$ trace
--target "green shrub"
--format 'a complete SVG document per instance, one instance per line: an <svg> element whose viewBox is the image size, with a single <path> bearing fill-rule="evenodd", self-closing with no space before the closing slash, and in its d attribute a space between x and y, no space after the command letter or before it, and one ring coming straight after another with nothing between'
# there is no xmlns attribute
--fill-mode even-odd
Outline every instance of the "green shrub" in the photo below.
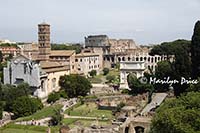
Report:
<svg viewBox="0 0 200 133"><path fill-rule="evenodd" d="M67 93L63 90L61 90L59 91L60 97L67 99L68 98Z"/></svg>
<svg viewBox="0 0 200 133"><path fill-rule="evenodd" d="M53 114L51 121L50 119L50 125L52 126L61 125L62 123L63 116L62 115L59 110L54 110L55 112L54 116Z"/></svg>
<svg viewBox="0 0 200 133"><path fill-rule="evenodd" d="M48 97L47 102L49 103L53 103L60 99L60 93L58 92L55 92L51 93Z"/></svg>
<svg viewBox="0 0 200 133"><path fill-rule="evenodd" d="M42 109L43 108L43 104L40 102L42 101L37 98L31 98L27 96L23 96L18 98L14 101L13 106L13 112L15 116L15 117L19 117L26 116L30 115L34 113L38 110Z"/></svg>
<svg viewBox="0 0 200 133"><path fill-rule="evenodd" d="M109 72L109 68L104 68L103 71L103 75L107 75Z"/></svg>
<svg viewBox="0 0 200 133"><path fill-rule="evenodd" d="M90 76L92 77L96 76L97 72L96 70L93 70L89 72Z"/></svg>
<svg viewBox="0 0 200 133"><path fill-rule="evenodd" d="M106 78L107 81L108 79L108 82L112 82L115 78L115 76L113 75L107 75Z"/></svg>
<svg viewBox="0 0 200 133"><path fill-rule="evenodd" d="M124 94L129 94L130 91L127 89L123 89L121 93Z"/></svg>

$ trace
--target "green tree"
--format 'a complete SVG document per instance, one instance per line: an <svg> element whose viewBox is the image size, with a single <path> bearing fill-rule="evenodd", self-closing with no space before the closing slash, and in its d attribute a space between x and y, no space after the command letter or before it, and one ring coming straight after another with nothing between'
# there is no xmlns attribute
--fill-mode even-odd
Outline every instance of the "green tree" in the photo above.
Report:
<svg viewBox="0 0 200 133"><path fill-rule="evenodd" d="M200 91L200 77L196 80L198 80L198 83L196 84L191 84L187 90L187 92L195 92Z"/></svg>
<svg viewBox="0 0 200 133"><path fill-rule="evenodd" d="M30 95L31 91L30 93L30 86L26 83L21 83L23 84L19 84L17 87L10 85L2 85L2 100L5 101L5 110L8 111L12 112L12 106L14 102L17 98L22 96L26 96Z"/></svg>
<svg viewBox="0 0 200 133"><path fill-rule="evenodd" d="M199 61L200 53L200 21L197 21L194 28L194 32L192 38L191 52L192 68L192 75L195 79L196 78L200 76L200 59Z"/></svg>
<svg viewBox="0 0 200 133"><path fill-rule="evenodd" d="M73 98L71 97L86 96L89 91L90 93L90 90L92 86L89 80L83 76L81 76L76 74L72 74L70 75L65 75L60 77L59 84L61 87L61 88L65 90L68 96L68 97Z"/></svg>
<svg viewBox="0 0 200 133"><path fill-rule="evenodd" d="M174 99L170 99L164 102L156 111L156 113L152 120L151 131L153 133L196 133L200 131L200 126L199 128L200 122L200 109L199 111L200 105L200 101L199 96L200 98L200 92L190 92L186 95L182 95L181 97Z"/></svg>
<svg viewBox="0 0 200 133"><path fill-rule="evenodd" d="M91 77L92 77L96 76L97 72L96 70L91 70L89 73Z"/></svg>
<svg viewBox="0 0 200 133"><path fill-rule="evenodd" d="M50 119L50 124L51 126L62 125L62 121L63 117L59 110L54 110L55 112L54 116L53 114L51 121Z"/></svg>
<svg viewBox="0 0 200 133"><path fill-rule="evenodd" d="M55 92L51 93L48 97L47 102L49 103L53 103L60 99L60 93L58 92Z"/></svg>
<svg viewBox="0 0 200 133"><path fill-rule="evenodd" d="M21 96L23 97L19 97L14 101L13 106L13 112L16 118L17 117L21 117L30 115L34 113L38 110L42 109L43 106L40 100L35 98L31 98L27 96Z"/></svg>
<svg viewBox="0 0 200 133"><path fill-rule="evenodd" d="M178 39L180 40L176 40L171 42L164 42L159 45L157 45L153 46L153 47L150 52L150 55L167 55L168 58L171 55L175 55L176 52L180 50L179 49L180 47L184 47L184 50L188 52L189 54L190 50L191 41L185 40L184 40Z"/></svg>
<svg viewBox="0 0 200 133"><path fill-rule="evenodd" d="M103 75L107 75L109 72L109 68L104 68L103 71Z"/></svg>
<svg viewBox="0 0 200 133"><path fill-rule="evenodd" d="M163 62L159 62L158 61L157 66L155 70L155 77L158 79L163 79L168 77L172 78L171 77L173 73L172 66L170 62L168 61L161 61ZM168 84L154 84L154 86L155 90L160 92L164 92L168 90L169 86Z"/></svg>
<svg viewBox="0 0 200 133"><path fill-rule="evenodd" d="M0 101L0 119L2 119L3 111L4 110L3 107L3 103L4 102Z"/></svg>
<svg viewBox="0 0 200 133"><path fill-rule="evenodd" d="M23 83L19 84L16 88L16 92L14 93L19 93L18 97L19 96L27 96L31 94L31 89L28 83Z"/></svg>
<svg viewBox="0 0 200 133"><path fill-rule="evenodd" d="M130 89L130 94L134 95L141 94L147 92L152 92L154 89L152 85L147 83L141 83L140 79L136 79L138 78L133 74L129 74L127 78L128 83L129 87L131 90Z"/></svg>
<svg viewBox="0 0 200 133"><path fill-rule="evenodd" d="M65 91L66 90L60 90L59 93L60 97L64 98L65 99L69 98L68 97Z"/></svg>
<svg viewBox="0 0 200 133"><path fill-rule="evenodd" d="M180 81L182 77L187 78L185 79L189 79L189 78L191 74L191 63L189 55L189 53L186 49L185 51L185 47L177 47L177 50L175 54L175 61L172 65L173 69L173 71L172 75L173 79L176 79ZM186 91L188 89L189 85L185 84L174 84L173 86L175 95L178 96L182 93Z"/></svg>
<svg viewBox="0 0 200 133"><path fill-rule="evenodd" d="M4 61L3 60L3 55L1 50L0 52L0 62Z"/></svg>
<svg viewBox="0 0 200 133"><path fill-rule="evenodd" d="M51 47L52 50L75 50L77 55L79 53L80 53L82 49L82 46L79 44L65 45L67 44L52 44Z"/></svg>
<svg viewBox="0 0 200 133"><path fill-rule="evenodd" d="M183 77L187 79L190 77L191 73L191 67L190 52L191 46L190 48L191 43L190 41L184 40L175 40L177 41L170 42L166 42L156 46L151 50L151 55L159 54L160 55L167 55L169 58L169 55L175 55L175 61L171 63L171 66L172 72L169 76L169 73L166 73L166 77L168 76L172 79L180 80L182 76ZM186 91L189 86L186 84L180 85L182 84L175 84L173 85L174 91L176 96L178 96L182 93ZM166 70L161 70L164 71L163 73L163 75L165 71ZM160 69L159 66L158 69Z"/></svg>

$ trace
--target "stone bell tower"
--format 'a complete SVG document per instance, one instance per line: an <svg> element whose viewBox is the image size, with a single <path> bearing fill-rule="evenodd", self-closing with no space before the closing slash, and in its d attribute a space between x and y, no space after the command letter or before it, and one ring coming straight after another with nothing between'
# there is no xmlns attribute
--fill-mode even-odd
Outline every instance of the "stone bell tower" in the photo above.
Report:
<svg viewBox="0 0 200 133"><path fill-rule="evenodd" d="M39 55L38 59L39 58L38 60L43 61L47 61L49 60L49 56L51 51L50 36L50 25L46 23L40 23L42 24L38 24L38 39Z"/></svg>

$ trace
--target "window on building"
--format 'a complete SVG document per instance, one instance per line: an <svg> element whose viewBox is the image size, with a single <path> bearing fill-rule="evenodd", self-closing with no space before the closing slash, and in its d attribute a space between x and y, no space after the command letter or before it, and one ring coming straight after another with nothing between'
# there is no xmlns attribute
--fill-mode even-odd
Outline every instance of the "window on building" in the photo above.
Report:
<svg viewBox="0 0 200 133"><path fill-rule="evenodd" d="M148 66L149 71L151 69L149 65Z"/></svg>
<svg viewBox="0 0 200 133"><path fill-rule="evenodd" d="M118 59L119 63L121 60L121 58L119 56Z"/></svg>
<svg viewBox="0 0 200 133"><path fill-rule="evenodd" d="M154 59L152 56L151 61L152 64L154 60Z"/></svg>
<svg viewBox="0 0 200 133"><path fill-rule="evenodd" d="M114 57L111 57L112 62L114 62Z"/></svg>
<svg viewBox="0 0 200 133"><path fill-rule="evenodd" d="M55 89L56 87L56 78L53 78L52 81L52 88Z"/></svg>
<svg viewBox="0 0 200 133"><path fill-rule="evenodd" d="M125 61L125 57L122 57L122 61Z"/></svg>
<svg viewBox="0 0 200 133"><path fill-rule="evenodd" d="M148 57L148 62L150 62L150 57Z"/></svg>
<svg viewBox="0 0 200 133"><path fill-rule="evenodd" d="M75 62L78 62L78 59L75 59Z"/></svg>
<svg viewBox="0 0 200 133"><path fill-rule="evenodd" d="M44 93L45 89L45 83L43 79L41 82L41 89Z"/></svg>
<svg viewBox="0 0 200 133"><path fill-rule="evenodd" d="M110 61L110 57L107 57L107 61Z"/></svg>
<svg viewBox="0 0 200 133"><path fill-rule="evenodd" d="M24 74L26 74L27 68L26 64L24 64Z"/></svg>
<svg viewBox="0 0 200 133"><path fill-rule="evenodd" d="M155 62L157 62L157 57L155 57Z"/></svg>

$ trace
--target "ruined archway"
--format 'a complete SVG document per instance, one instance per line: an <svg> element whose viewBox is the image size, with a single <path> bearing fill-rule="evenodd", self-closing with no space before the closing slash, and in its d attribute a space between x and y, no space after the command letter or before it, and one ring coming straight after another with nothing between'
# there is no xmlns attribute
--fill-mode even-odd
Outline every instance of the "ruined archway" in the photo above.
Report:
<svg viewBox="0 0 200 133"><path fill-rule="evenodd" d="M144 133L145 129L144 127L140 126L136 126L135 128L134 126L135 133Z"/></svg>

